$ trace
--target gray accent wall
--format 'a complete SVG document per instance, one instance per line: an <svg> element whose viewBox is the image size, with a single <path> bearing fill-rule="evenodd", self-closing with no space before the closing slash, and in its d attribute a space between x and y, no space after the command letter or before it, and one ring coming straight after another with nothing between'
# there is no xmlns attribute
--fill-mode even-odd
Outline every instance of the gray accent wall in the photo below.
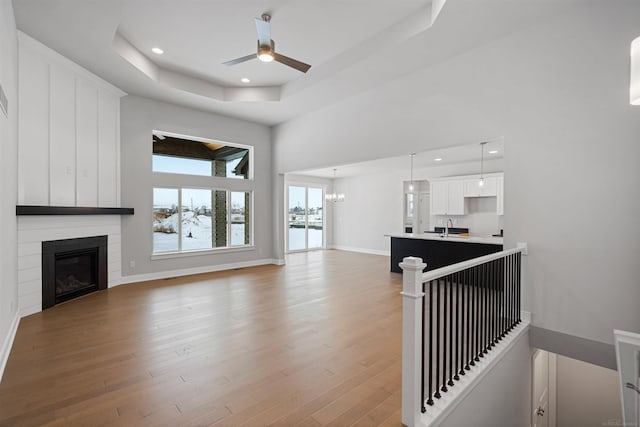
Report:
<svg viewBox="0 0 640 427"><path fill-rule="evenodd" d="M121 168L122 206L135 208L135 215L122 218L122 269L123 281L128 281L126 277L155 277L174 272L214 270L219 266L246 265L257 262L271 262L273 255L273 219L270 128L263 125L195 110L136 96L125 96L121 102ZM254 190L254 237L255 249L231 252L227 251L169 259L151 260L153 239L152 228L152 189L154 185L186 185L184 180L178 175L165 174L161 177L154 177L152 170L152 130L157 130L247 145L254 147L254 181L202 177L202 187L210 185L213 180L225 180L221 184L232 190L239 191ZM135 262L135 267L131 268L131 261Z"/></svg>
<svg viewBox="0 0 640 427"><path fill-rule="evenodd" d="M524 258L523 309L531 312L534 326L612 345L614 329L640 331L640 285L640 226L640 199L638 195L640 147L640 108L629 105L629 57L631 41L639 35L640 2L623 0L614 2L584 1L570 12L550 16L512 34L499 37L478 48L469 49L439 63L381 85L330 106L278 125L274 130L275 173L376 159L504 137L505 207L505 248L514 247L517 242L528 242L529 255Z"/></svg>
<svg viewBox="0 0 640 427"><path fill-rule="evenodd" d="M3 201L0 205L0 222L2 229L0 240L0 379L2 375L3 365L10 350L11 338L18 320L17 261L17 218L15 212L15 207L17 200L17 95L17 57L17 34L13 10L11 1L2 0L0 4L0 81L8 101L8 114L7 118L0 110L0 192Z"/></svg>

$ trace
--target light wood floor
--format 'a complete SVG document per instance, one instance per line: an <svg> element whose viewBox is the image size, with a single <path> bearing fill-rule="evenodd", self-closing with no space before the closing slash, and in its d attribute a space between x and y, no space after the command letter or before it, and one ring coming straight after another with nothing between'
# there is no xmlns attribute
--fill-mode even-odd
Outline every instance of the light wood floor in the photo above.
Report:
<svg viewBox="0 0 640 427"><path fill-rule="evenodd" d="M389 258L338 251L293 254L286 266L266 266L120 286L87 296L22 319L0 388L0 426L212 426L319 426L400 426L401 356L401 275L389 272Z"/></svg>

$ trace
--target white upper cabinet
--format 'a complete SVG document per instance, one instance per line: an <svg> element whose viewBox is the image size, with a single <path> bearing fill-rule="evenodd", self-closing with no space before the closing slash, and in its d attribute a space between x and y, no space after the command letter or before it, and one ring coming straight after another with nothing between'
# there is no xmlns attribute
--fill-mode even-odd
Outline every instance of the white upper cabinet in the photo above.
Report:
<svg viewBox="0 0 640 427"><path fill-rule="evenodd" d="M442 180L440 181L432 181L430 189L431 199L431 215L465 215L464 203L463 180Z"/></svg>
<svg viewBox="0 0 640 427"><path fill-rule="evenodd" d="M18 110L19 160L18 204L56 206L119 207L120 198L119 165L119 132L120 99L125 93L32 38L19 31L18 58L19 94Z"/></svg>
<svg viewBox="0 0 640 427"><path fill-rule="evenodd" d="M486 177L485 175L484 181L484 185L482 186L479 185L479 178L469 179L464 179L464 197L486 197L497 196L497 177L493 176Z"/></svg>
<svg viewBox="0 0 640 427"><path fill-rule="evenodd" d="M448 183L445 181L435 181L431 182L430 193L431 199L430 203L431 215L446 215L448 208Z"/></svg>
<svg viewBox="0 0 640 427"><path fill-rule="evenodd" d="M503 187L504 179L502 173L492 173L484 175L484 184L481 188L478 184L479 180L479 175L466 176L459 176L434 179L430 181L431 204L430 215L465 215L465 198L470 197L497 197L497 215L503 215L504 198Z"/></svg>

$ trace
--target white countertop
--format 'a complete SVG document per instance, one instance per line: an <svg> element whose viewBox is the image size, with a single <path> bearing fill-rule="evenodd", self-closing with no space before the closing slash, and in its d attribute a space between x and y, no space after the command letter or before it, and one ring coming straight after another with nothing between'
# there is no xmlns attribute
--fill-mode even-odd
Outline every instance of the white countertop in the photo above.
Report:
<svg viewBox="0 0 640 427"><path fill-rule="evenodd" d="M436 240L457 242L470 243L477 243L496 244L503 245L503 237L493 237L471 236L467 237L451 234L447 237L441 237L441 235L436 233L424 233L420 234L404 233L400 233L396 234L385 234L385 236L400 238L431 240Z"/></svg>

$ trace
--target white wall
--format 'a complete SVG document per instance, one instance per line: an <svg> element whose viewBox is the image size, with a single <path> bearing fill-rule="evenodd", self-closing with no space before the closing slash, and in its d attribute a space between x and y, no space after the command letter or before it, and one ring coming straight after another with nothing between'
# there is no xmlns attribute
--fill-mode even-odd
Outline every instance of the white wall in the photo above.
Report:
<svg viewBox="0 0 640 427"><path fill-rule="evenodd" d="M455 427L460 426L488 427L503 426L530 426L531 390L531 350L528 344L528 334L524 334L500 361L481 381L453 410L454 411L438 425ZM579 426L579 424L574 424L563 426L558 423L559 427Z"/></svg>
<svg viewBox="0 0 640 427"><path fill-rule="evenodd" d="M21 216L18 220L18 255L17 259L18 269L17 282L18 280L19 310L21 317L38 312L42 310L42 242L63 239L79 238L106 235L108 244L107 253L108 264L107 266L108 288L120 284L121 272L121 221L119 215L93 215L79 216Z"/></svg>
<svg viewBox="0 0 640 427"><path fill-rule="evenodd" d="M640 331L640 289L637 285L640 274L640 227L635 226L640 215L638 192L640 148L640 109L628 105L630 41L639 35L640 1L623 0L614 2L587 1L565 13L429 67L274 128L275 166L278 173L379 158L505 136L505 247L513 247L517 241L529 242L529 254L524 263L524 308L532 312L534 326L611 344L613 328ZM625 228L623 233L615 232L616 224Z"/></svg>
<svg viewBox="0 0 640 427"><path fill-rule="evenodd" d="M210 271L220 268L271 262L273 255L273 216L271 161L271 135L268 127L250 122L202 112L140 97L126 96L121 101L121 162L122 206L135 208L135 215L122 218L122 273L124 282L197 272ZM152 189L154 184L159 185L152 172L152 130L158 130L254 146L254 181L242 180L226 180L225 184L230 190L241 191L254 190L254 238L255 248L247 251L221 252L177 258L151 260L153 235L152 230ZM180 176L174 178L165 176L162 181L175 181L174 185L180 184ZM135 262L135 267L130 266L131 261Z"/></svg>
<svg viewBox="0 0 640 427"><path fill-rule="evenodd" d="M336 184L340 191L345 194L345 201L334 205L334 215L333 240L335 248L377 254L388 255L390 245L389 238L384 236L385 233L396 233L402 231L403 217L403 191L402 172L391 172L372 175L337 179Z"/></svg>
<svg viewBox="0 0 640 427"><path fill-rule="evenodd" d="M410 169L396 171L384 172L362 176L336 179L336 183L341 192L345 192L345 202L337 204L334 208L333 242L335 247L342 249L389 255L390 239L383 235L403 232L403 187L410 178ZM477 172L478 165L473 163L462 163L426 168L414 169L414 181L418 181L447 176L464 175ZM486 162L488 171L500 171L502 166L502 158ZM472 223L473 218L469 218L467 222Z"/></svg>
<svg viewBox="0 0 640 427"><path fill-rule="evenodd" d="M17 265L16 255L17 243L17 222L15 212L15 206L17 198L17 90L18 83L17 74L17 35L13 10L11 0L0 0L0 82L7 97L9 106L9 113L7 118L0 111L0 193L3 201L0 205L0 224L2 224L2 235L0 239L0 380L8 356L18 320Z"/></svg>
<svg viewBox="0 0 640 427"><path fill-rule="evenodd" d="M19 33L19 159L18 203L26 205L108 207L118 207L120 200L119 142L120 98L123 92L34 39L23 33Z"/></svg>
<svg viewBox="0 0 640 427"><path fill-rule="evenodd" d="M616 371L566 357L557 356L557 426L562 427L566 426L599 427L606 425L622 425L622 416L620 396L620 387L618 375Z"/></svg>

